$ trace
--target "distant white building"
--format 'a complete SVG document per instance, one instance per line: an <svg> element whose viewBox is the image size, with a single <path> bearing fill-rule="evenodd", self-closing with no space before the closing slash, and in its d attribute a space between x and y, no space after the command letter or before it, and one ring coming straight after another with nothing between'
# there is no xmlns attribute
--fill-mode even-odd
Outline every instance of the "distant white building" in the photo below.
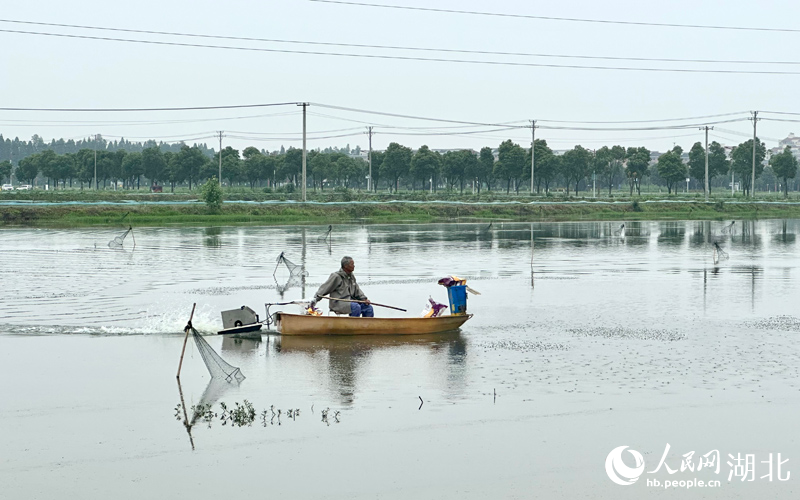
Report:
<svg viewBox="0 0 800 500"><path fill-rule="evenodd" d="M783 148L788 145L794 149L796 148L800 148L800 137L796 137L794 133L790 133L787 137L779 142L779 147Z"/></svg>
<svg viewBox="0 0 800 500"><path fill-rule="evenodd" d="M787 137L779 142L779 146L775 148L770 149L770 154L778 154L783 152L786 146L790 147L793 154L796 158L800 159L800 137L796 136L794 133L790 133Z"/></svg>

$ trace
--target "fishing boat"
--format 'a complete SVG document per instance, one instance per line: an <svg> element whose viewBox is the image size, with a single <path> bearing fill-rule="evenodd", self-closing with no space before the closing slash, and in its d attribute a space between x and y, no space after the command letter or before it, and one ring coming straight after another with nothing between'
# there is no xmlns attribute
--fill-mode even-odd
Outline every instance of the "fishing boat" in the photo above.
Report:
<svg viewBox="0 0 800 500"><path fill-rule="evenodd" d="M451 315L423 318L416 317L408 318L390 318L335 316L320 316L277 312L274 314L276 329L283 335L407 335L440 333L456 330L472 317L472 314Z"/></svg>

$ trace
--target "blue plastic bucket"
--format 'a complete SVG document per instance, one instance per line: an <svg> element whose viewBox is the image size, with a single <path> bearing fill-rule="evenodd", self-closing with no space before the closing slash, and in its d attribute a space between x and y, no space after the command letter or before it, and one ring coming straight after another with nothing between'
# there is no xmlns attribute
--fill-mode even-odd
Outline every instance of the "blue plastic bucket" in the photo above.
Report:
<svg viewBox="0 0 800 500"><path fill-rule="evenodd" d="M455 285L448 288L448 297L450 305L450 311L451 315L465 315L467 310L467 304L466 285Z"/></svg>

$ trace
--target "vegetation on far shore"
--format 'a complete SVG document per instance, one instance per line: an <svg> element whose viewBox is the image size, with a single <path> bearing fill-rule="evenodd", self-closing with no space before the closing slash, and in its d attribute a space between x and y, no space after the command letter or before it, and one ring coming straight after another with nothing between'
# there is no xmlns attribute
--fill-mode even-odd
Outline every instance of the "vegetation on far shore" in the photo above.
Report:
<svg viewBox="0 0 800 500"><path fill-rule="evenodd" d="M699 193L668 197L664 192L641 197L570 198L563 196L508 196L494 192L473 195L442 192L436 193L420 192L371 194L349 190L330 191L324 193L308 191L308 199L313 203L301 203L299 193L268 193L245 190L225 190L223 204L212 206L198 200L198 192L180 191L174 194L155 194L132 191L94 191L62 190L58 191L25 191L0 194L0 203L12 200L22 203L0 205L0 225L29 225L59 227L114 225L124 218L126 224L142 226L186 225L289 224L324 224L357 221L362 223L417 222L461 222L499 220L518 221L639 220L785 218L800 217L800 200L791 196L788 204L781 195L763 196L752 202L747 198L726 196L717 192L707 204ZM288 200L295 203L274 203Z"/></svg>

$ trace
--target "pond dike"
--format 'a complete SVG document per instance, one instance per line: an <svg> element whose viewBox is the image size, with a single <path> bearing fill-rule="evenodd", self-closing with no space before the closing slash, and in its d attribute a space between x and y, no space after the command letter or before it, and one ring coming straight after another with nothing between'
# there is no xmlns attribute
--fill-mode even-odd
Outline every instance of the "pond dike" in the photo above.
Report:
<svg viewBox="0 0 800 500"><path fill-rule="evenodd" d="M322 202L226 200L219 211L210 210L203 202L194 200L152 201L137 200L93 201L47 201L2 199L0 203L0 224L69 227L77 226L114 225L124 218L125 224L153 226L172 224L325 224L357 221L361 223L412 222L465 222L485 220L533 221L650 220L714 220L800 217L800 202L763 201L748 202L732 201L648 200L622 201L594 201L590 200L560 201L502 201L480 202L456 201L338 201Z"/></svg>

